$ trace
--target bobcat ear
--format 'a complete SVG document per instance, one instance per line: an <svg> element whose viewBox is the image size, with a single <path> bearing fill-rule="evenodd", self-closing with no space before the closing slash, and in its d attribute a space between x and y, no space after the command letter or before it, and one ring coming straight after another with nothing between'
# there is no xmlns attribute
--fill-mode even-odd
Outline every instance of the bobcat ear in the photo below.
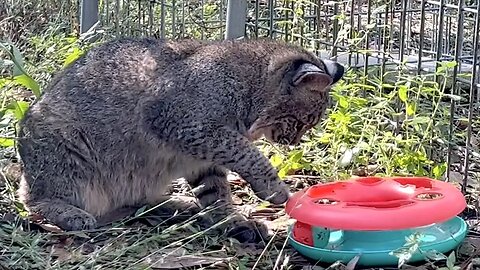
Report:
<svg viewBox="0 0 480 270"><path fill-rule="evenodd" d="M331 84L334 79L328 74L315 65L310 63L303 63L296 69L292 78L292 82L295 87L301 84L308 83L314 83L319 89L323 89Z"/></svg>
<svg viewBox="0 0 480 270"><path fill-rule="evenodd" d="M322 60L325 66L327 72L332 78L333 79L332 84L334 84L340 80L343 76L345 71L345 68L340 64L336 62L329 60Z"/></svg>

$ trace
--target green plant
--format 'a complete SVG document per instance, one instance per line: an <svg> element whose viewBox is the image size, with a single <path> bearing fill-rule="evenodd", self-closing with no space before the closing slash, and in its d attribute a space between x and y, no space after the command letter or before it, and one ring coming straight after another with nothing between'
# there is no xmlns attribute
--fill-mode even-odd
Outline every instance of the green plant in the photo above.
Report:
<svg viewBox="0 0 480 270"><path fill-rule="evenodd" d="M398 268L401 268L419 249L419 248L421 241L422 235L418 233L415 233L405 238L405 244L400 248L391 252L390 251L390 255L396 256L398 259Z"/></svg>
<svg viewBox="0 0 480 270"><path fill-rule="evenodd" d="M327 117L316 129L312 131L301 146L291 149L264 148L265 152L271 156L271 161L279 170L282 177L299 171L309 174L318 174L330 179L339 179L348 177L353 174L408 175L427 176L440 179L446 171L445 159L441 159L441 150L446 148L445 142L448 136L448 124L449 111L441 108L446 108L445 95L445 82L437 83L434 79L436 75L447 79L455 63L444 62L435 74L415 75L399 73L395 84L386 83L384 78L366 77L367 84L355 82L364 81L363 76L356 72L350 71L346 76L344 81L333 88L331 94L333 105L328 112Z"/></svg>
<svg viewBox="0 0 480 270"><path fill-rule="evenodd" d="M459 270L462 268L459 266L455 266L456 260L455 251L452 251L448 257L446 259L446 265L447 266L438 268L438 270Z"/></svg>
<svg viewBox="0 0 480 270"><path fill-rule="evenodd" d="M16 123L21 120L28 109L31 100L40 97L42 88L56 71L62 67L68 65L78 58L83 52L77 41L79 39L72 37L62 37L54 36L48 37L32 36L31 42L37 54L42 54L45 58L41 59L28 59L31 61L39 62L40 64L27 63L18 48L12 42L0 42L0 51L6 56L0 61L1 65L0 68L8 70L8 74L0 78L0 88L2 95L2 102L0 105L0 123L2 123L0 135L0 146L7 147L13 147L15 134L11 132L15 127Z"/></svg>

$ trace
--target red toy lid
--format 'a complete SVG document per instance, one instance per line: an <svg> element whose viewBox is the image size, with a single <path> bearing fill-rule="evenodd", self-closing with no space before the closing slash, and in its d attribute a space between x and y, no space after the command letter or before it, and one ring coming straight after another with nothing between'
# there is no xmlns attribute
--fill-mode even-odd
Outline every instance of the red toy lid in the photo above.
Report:
<svg viewBox="0 0 480 270"><path fill-rule="evenodd" d="M457 215L465 209L466 203L464 196L456 187L449 183L422 177L364 177L356 179L312 186L296 193L290 198L286 205L286 213L300 222L314 226L345 230L399 230L429 225L447 220Z"/></svg>

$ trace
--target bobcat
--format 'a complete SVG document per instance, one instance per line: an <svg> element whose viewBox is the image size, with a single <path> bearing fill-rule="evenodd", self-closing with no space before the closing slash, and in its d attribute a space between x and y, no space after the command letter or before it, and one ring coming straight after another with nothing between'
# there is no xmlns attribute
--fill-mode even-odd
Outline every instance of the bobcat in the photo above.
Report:
<svg viewBox="0 0 480 270"><path fill-rule="evenodd" d="M230 189L226 177L228 171L236 172L249 184L258 197L274 204L282 204L289 198L289 191L267 159L251 142L263 136L269 141L290 145L299 143L303 134L319 122L327 107L329 88L343 77L344 69L339 63L320 59L300 47L270 40L216 41L183 40L175 41L143 38L124 38L110 41L93 48L56 76L40 98L33 104L20 124L19 154L23 164L23 174L19 195L29 211L39 214L66 230L92 229L99 225L99 220L113 212L126 207L137 207L165 202L165 191L174 179L184 178L192 188L201 208L220 202L225 205L212 213L214 223L229 214L238 216L224 229L242 241L257 241L265 232L254 231L260 225L254 220L248 220L235 211L231 203ZM192 209L186 204L179 208Z"/></svg>

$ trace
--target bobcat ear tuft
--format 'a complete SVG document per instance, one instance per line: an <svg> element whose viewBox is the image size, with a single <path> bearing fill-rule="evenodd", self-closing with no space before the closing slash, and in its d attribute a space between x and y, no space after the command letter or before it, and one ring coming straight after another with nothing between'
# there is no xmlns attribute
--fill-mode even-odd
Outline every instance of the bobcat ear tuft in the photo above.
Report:
<svg viewBox="0 0 480 270"><path fill-rule="evenodd" d="M332 77L324 71L315 65L310 63L303 63L296 69L294 74L292 80L293 85L296 86L307 83L314 83L320 90L328 86L332 83Z"/></svg>
<svg viewBox="0 0 480 270"><path fill-rule="evenodd" d="M327 73L331 76L333 80L331 84L335 84L336 83L343 77L345 70L345 69L342 65L337 62L329 60L322 60L325 66Z"/></svg>

